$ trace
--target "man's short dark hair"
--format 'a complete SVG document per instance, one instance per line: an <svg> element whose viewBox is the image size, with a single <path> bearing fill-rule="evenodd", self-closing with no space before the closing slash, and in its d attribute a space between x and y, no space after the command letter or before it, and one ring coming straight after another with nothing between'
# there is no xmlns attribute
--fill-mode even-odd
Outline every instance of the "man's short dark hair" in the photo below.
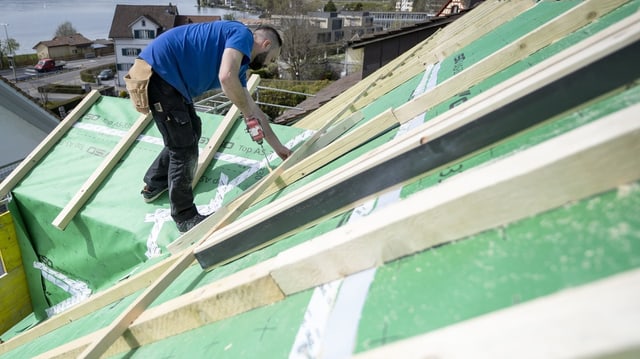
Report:
<svg viewBox="0 0 640 359"><path fill-rule="evenodd" d="M282 47L283 41L281 37L279 32L273 27L269 25L261 25L257 27L255 31L262 31L269 34L272 41L276 41L278 46L278 47Z"/></svg>

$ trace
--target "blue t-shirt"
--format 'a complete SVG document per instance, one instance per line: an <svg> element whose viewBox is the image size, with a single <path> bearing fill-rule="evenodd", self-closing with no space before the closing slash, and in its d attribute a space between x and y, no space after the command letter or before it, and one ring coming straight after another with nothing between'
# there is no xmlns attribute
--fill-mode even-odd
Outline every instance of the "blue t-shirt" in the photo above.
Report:
<svg viewBox="0 0 640 359"><path fill-rule="evenodd" d="M150 64L154 72L178 90L188 102L193 102L192 98L198 96L207 91L221 87L218 76L224 48L233 48L244 54L239 75L242 85L246 88L246 74L253 45L253 34L244 24L234 21L215 21L213 22L184 25L173 28L163 33L154 40L140 53L140 57Z"/></svg>

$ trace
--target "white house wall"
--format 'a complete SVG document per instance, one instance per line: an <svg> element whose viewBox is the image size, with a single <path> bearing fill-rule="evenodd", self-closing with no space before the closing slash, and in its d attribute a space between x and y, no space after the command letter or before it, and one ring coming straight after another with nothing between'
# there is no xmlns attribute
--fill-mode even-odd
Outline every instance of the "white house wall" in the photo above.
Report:
<svg viewBox="0 0 640 359"><path fill-rule="evenodd" d="M124 85L124 81L123 77L125 76L137 57L137 55L123 55L123 49L132 48L144 49L154 39L137 39L133 38L135 30L152 30L156 33L159 26L158 24L145 17L142 17L130 26L132 38L114 38L114 46L116 57L117 71L118 69L117 75L119 84ZM145 25L143 27L143 21Z"/></svg>

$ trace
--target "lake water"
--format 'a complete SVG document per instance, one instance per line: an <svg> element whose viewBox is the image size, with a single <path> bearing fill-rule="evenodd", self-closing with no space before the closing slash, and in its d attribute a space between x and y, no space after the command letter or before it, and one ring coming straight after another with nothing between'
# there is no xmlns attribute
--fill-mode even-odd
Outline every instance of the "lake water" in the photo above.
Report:
<svg viewBox="0 0 640 359"><path fill-rule="evenodd" d="M174 0L170 1L148 0L0 0L0 23L8 26L0 25L0 39L6 40L6 35L16 40L21 45L16 54L36 53L33 48L38 42L51 40L60 24L69 21L78 33L91 40L108 38L116 4L139 5L166 5L170 3L177 6L180 15L215 15L222 16L230 12L237 18L247 17L256 18L255 14L231 11L226 9L197 7L197 0Z"/></svg>

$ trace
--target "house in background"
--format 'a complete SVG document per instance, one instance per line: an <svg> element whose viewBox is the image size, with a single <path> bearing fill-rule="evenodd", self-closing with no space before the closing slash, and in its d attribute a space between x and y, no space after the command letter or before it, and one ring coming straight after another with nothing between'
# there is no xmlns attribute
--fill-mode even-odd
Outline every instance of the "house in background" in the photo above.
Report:
<svg viewBox="0 0 640 359"><path fill-rule="evenodd" d="M112 40L106 39L96 39L91 46L93 52L89 52L85 53L85 58L98 57L100 56L111 55L114 53L114 44Z"/></svg>
<svg viewBox="0 0 640 359"><path fill-rule="evenodd" d="M434 13L428 12L398 11L380 11L378 12L369 12L373 17L375 25L381 26L384 30L395 29L411 25L431 19L434 15Z"/></svg>
<svg viewBox="0 0 640 359"><path fill-rule="evenodd" d="M93 42L80 34L77 33L73 35L63 36L55 36L52 40L39 42L32 48L37 51L38 58L42 59L43 58L66 59L71 58L84 57L86 53L90 53L93 52Z"/></svg>
<svg viewBox="0 0 640 359"><path fill-rule="evenodd" d="M361 73L361 78L364 78L371 74L414 46L457 19L461 13L450 16L433 17L429 20L395 29L353 39L347 43L345 63L345 75L356 73Z"/></svg>
<svg viewBox="0 0 640 359"><path fill-rule="evenodd" d="M327 44L336 43L356 37L374 33L382 30L382 27L375 25L373 16L367 11L358 12L354 11L347 11L343 12L310 12L305 15L271 15L272 24L276 26L287 26L287 24L296 23L306 27L307 24L312 34L309 39L312 45L319 44Z"/></svg>
<svg viewBox="0 0 640 359"><path fill-rule="evenodd" d="M124 84L123 78L133 65L135 59L146 46L160 34L174 27L192 23L198 23L222 20L219 16L201 16L193 15L183 16L179 15L177 5L127 5L117 4L108 37L113 40L116 58L117 80L118 84Z"/></svg>
<svg viewBox="0 0 640 359"><path fill-rule="evenodd" d="M422 5L425 11L438 14L439 15L454 14L461 10L469 9L474 6L474 3L478 3L480 1L468 0L431 0ZM397 12L413 12L414 0L397 0L395 7Z"/></svg>

